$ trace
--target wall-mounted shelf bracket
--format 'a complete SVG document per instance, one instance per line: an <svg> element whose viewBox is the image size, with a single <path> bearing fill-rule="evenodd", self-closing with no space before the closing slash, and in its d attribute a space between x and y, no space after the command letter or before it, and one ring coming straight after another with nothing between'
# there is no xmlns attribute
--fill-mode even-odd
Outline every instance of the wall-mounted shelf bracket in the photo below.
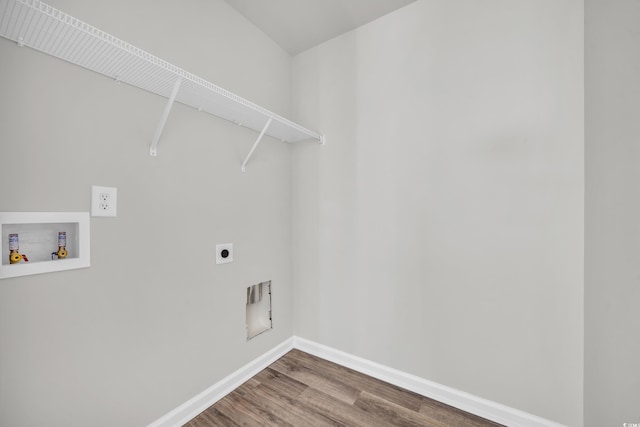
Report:
<svg viewBox="0 0 640 427"><path fill-rule="evenodd" d="M158 142L163 130L167 120L173 104L175 100L181 85L183 79L178 78L175 82L170 96L167 105L166 105L155 133L150 147L150 156L157 156L157 148Z"/></svg>
<svg viewBox="0 0 640 427"><path fill-rule="evenodd" d="M246 165L249 160L253 154L253 153L261 141L265 133L271 124L274 118L270 117L258 137L247 156L243 163L241 167L241 172L246 172Z"/></svg>

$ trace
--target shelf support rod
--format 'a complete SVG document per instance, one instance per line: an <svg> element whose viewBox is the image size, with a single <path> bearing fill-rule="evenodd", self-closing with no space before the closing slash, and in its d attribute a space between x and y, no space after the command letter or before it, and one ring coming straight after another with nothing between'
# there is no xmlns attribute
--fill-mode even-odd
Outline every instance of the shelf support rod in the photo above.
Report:
<svg viewBox="0 0 640 427"><path fill-rule="evenodd" d="M272 122L273 118L271 116L262 130L254 144L243 163L241 167L242 172L246 172L246 165L255 150L259 144L265 133Z"/></svg>
<svg viewBox="0 0 640 427"><path fill-rule="evenodd" d="M182 82L182 78L178 78L175 83L170 96L167 104L164 110L157 128L156 129L150 148L150 156L157 156L157 145L167 120L173 104L180 88Z"/></svg>

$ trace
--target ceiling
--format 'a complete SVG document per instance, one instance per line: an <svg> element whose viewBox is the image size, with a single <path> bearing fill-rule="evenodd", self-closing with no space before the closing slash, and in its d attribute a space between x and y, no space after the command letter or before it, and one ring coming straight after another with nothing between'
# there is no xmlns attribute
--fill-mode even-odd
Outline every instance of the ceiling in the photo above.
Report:
<svg viewBox="0 0 640 427"><path fill-rule="evenodd" d="M367 23L415 1L416 0L224 0L264 32L290 54L294 55Z"/></svg>

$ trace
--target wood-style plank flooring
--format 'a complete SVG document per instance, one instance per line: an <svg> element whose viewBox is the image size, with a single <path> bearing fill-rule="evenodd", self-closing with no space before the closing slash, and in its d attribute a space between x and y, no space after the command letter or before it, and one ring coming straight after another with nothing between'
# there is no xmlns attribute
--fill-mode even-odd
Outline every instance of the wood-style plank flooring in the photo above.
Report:
<svg viewBox="0 0 640 427"><path fill-rule="evenodd" d="M320 426L374 426L493 427L500 425L403 389L297 350L292 350L189 422L184 427L237 426Z"/></svg>

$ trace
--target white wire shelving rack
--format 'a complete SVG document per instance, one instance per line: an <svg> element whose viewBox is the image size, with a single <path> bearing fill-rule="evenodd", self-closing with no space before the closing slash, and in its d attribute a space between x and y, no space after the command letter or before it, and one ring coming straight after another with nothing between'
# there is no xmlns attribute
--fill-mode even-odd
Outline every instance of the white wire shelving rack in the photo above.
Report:
<svg viewBox="0 0 640 427"><path fill-rule="evenodd" d="M240 168L245 172L245 167L264 135L289 143L311 140L324 144L324 136L308 129L178 67L38 0L0 0L0 36L16 42L20 46L26 46L106 76L116 81L128 84L169 99L152 139L150 147L150 156L156 156L158 143L174 102L178 102L259 132L258 137Z"/></svg>

